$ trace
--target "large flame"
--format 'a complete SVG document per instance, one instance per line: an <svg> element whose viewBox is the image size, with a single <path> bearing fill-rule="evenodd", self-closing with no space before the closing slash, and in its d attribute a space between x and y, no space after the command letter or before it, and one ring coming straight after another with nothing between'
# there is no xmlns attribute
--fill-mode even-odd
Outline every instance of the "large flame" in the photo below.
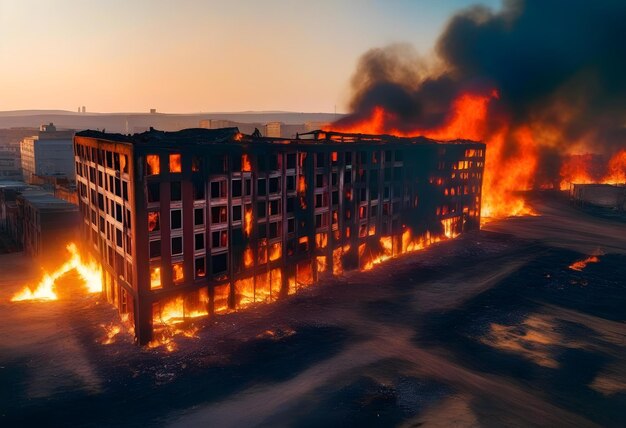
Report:
<svg viewBox="0 0 626 428"><path fill-rule="evenodd" d="M441 127L427 128L398 129L394 124L398 122L396 117L381 107L375 107L369 116L363 120L344 125L332 124L327 129L341 132L375 134L390 134L403 137L422 136L439 140L469 139L486 142L487 147L483 183L483 192L481 213L483 217L501 217L534 214L533 210L527 205L522 197L513 192L519 190L527 190L532 188L537 161L536 145L532 133L526 126L511 131L506 124L495 132L488 129L489 103L499 97L498 91L493 90L485 94L463 93L454 100L447 118ZM504 157L504 146L506 139L511 134L520 142L521 151L514 156Z"/></svg>
<svg viewBox="0 0 626 428"><path fill-rule="evenodd" d="M12 297L10 301L39 300L57 300L58 298L55 288L55 284L57 280L70 271L75 269L84 282L87 289L90 293L102 292L102 274L101 269L97 263L92 260L87 262L82 259L77 247L74 243L70 243L66 247L70 254L70 259L64 263L52 273L44 273L43 277L34 289L26 286Z"/></svg>
<svg viewBox="0 0 626 428"><path fill-rule="evenodd" d="M622 149L614 154L603 167L604 171L597 172L598 166L596 163L598 156L590 153L575 155L571 155L563 161L560 172L562 179L559 187L563 190L569 189L570 184L611 184L613 185L626 183L626 149Z"/></svg>

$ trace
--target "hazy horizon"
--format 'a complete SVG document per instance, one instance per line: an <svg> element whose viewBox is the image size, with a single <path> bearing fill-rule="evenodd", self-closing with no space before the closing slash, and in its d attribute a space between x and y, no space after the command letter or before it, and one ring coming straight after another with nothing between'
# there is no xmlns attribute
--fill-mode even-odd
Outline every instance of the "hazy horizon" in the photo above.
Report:
<svg viewBox="0 0 626 428"><path fill-rule="evenodd" d="M89 112L118 113L148 112L150 108L173 114L262 111L345 113L350 92L350 80L359 56L370 48L405 42L412 44L421 55L431 56L434 42L454 11L478 3L498 8L501 0L457 0L446 2L397 0L392 6L380 0L306 3L294 3L278 0L263 2L244 1L231 3L184 0L175 3L164 0L111 1L107 2L68 0L0 0L0 62L9 65L0 69L0 82L3 89L0 111L31 110L63 110L71 112L84 105Z"/></svg>

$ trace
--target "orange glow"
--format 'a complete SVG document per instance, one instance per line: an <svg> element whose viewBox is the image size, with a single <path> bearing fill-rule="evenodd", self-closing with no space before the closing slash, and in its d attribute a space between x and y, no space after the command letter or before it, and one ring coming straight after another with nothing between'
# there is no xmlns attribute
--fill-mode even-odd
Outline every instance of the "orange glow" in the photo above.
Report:
<svg viewBox="0 0 626 428"><path fill-rule="evenodd" d="M440 140L468 139L486 142L487 148L483 180L483 191L481 213L483 217L500 217L524 215L533 215L534 211L527 205L522 197L513 193L517 190L527 190L532 188L537 162L537 146L530 128L522 126L518 129L511 130L506 124L494 133L488 130L489 103L493 100L499 98L497 91L493 90L485 94L462 93L453 101L447 118L441 127L426 129L416 128L404 131L395 128L396 117L381 107L375 107L366 119L347 125L331 125L325 130L354 133L379 134L389 134L405 137L409 137L422 135L429 138ZM515 156L505 156L504 149L505 143L510 136L518 142L519 149ZM463 160L462 168L466 168L468 164Z"/></svg>
<svg viewBox="0 0 626 428"><path fill-rule="evenodd" d="M321 249L326 248L326 247L328 243L328 234L326 233L317 233L315 237L316 239L316 247Z"/></svg>
<svg viewBox="0 0 626 428"><path fill-rule="evenodd" d="M150 271L150 282L151 290L157 289L161 288L162 284L161 283L161 276L160 267L152 267Z"/></svg>
<svg viewBox="0 0 626 428"><path fill-rule="evenodd" d="M253 218L252 209L250 205L245 206L244 221L244 228L243 228L245 236L248 237L251 235Z"/></svg>
<svg viewBox="0 0 626 428"><path fill-rule="evenodd" d="M66 248L70 254L70 259L52 273L44 273L43 277L37 285L34 290L26 286L12 297L10 301L39 300L57 300L58 298L55 289L55 282L64 275L70 271L75 269L83 281L88 291L92 293L102 292L102 271L100 266L95 261L91 260L88 262L84 261L79 252L77 246L73 243L69 243Z"/></svg>
<svg viewBox="0 0 626 428"><path fill-rule="evenodd" d="M621 184L626 183L626 149L622 149L622 150L616 153L610 160L608 166L608 173L603 181L608 184Z"/></svg>
<svg viewBox="0 0 626 428"><path fill-rule="evenodd" d="M569 268L570 269L578 271L582 271L589 263L595 263L599 262L599 258L596 256L590 256L582 260L577 261L570 265Z"/></svg>
<svg viewBox="0 0 626 428"><path fill-rule="evenodd" d="M183 262L179 262L172 265L173 281L176 282L180 282L184 280Z"/></svg>
<svg viewBox="0 0 626 428"><path fill-rule="evenodd" d="M591 163L593 158L593 154L586 154L582 155L570 156L562 162L560 173L562 180L559 187L563 190L569 187L570 183L583 184L592 183L595 181L591 176L589 172L591 169Z"/></svg>
<svg viewBox="0 0 626 428"><path fill-rule="evenodd" d="M247 306L252 303L254 303L254 280L253 276L248 278L240 279L234 282L235 289L235 293L237 297L237 308L241 308Z"/></svg>
<svg viewBox="0 0 626 428"><path fill-rule="evenodd" d="M160 230L159 217L159 212L148 212L148 231L151 232Z"/></svg>
<svg viewBox="0 0 626 428"><path fill-rule="evenodd" d="M248 268L252 266L254 261L254 258L252 250L249 246L244 251L243 257L244 263L244 267Z"/></svg>
<svg viewBox="0 0 626 428"><path fill-rule="evenodd" d="M160 162L159 155L147 155L146 157L147 169L147 175L156 175L160 174Z"/></svg>
<svg viewBox="0 0 626 428"><path fill-rule="evenodd" d="M327 267L327 257L325 256L317 256L316 259L317 268L317 272L321 273L322 272L326 271Z"/></svg>
<svg viewBox="0 0 626 428"><path fill-rule="evenodd" d="M347 244L342 247L339 247L333 250L333 275L340 275L344 272L342 258L344 254L350 250L350 244Z"/></svg>
<svg viewBox="0 0 626 428"><path fill-rule="evenodd" d="M176 336L197 337L198 328L193 325L181 326L184 322L201 317L207 316L208 290L204 288L198 290L196 294L188 294L195 299L185 298L179 296L161 301L160 303L153 306L153 324L155 327L155 337L148 345L149 348L165 347L166 351L171 352L177 349L174 339Z"/></svg>
<svg viewBox="0 0 626 428"><path fill-rule="evenodd" d="M451 218L440 220L444 230L444 234L446 238L456 238L459 234L457 231L459 217L453 217Z"/></svg>
<svg viewBox="0 0 626 428"><path fill-rule="evenodd" d="M181 154L170 154L169 157L169 165L170 173L178 173L182 172Z"/></svg>
<svg viewBox="0 0 626 428"><path fill-rule="evenodd" d="M225 313L229 311L230 288L230 284L223 284L214 287L214 312L217 314Z"/></svg>
<svg viewBox="0 0 626 428"><path fill-rule="evenodd" d="M280 242L276 242L271 245L270 248L269 260L271 261L275 261L281 258L282 252L282 246Z"/></svg>
<svg viewBox="0 0 626 428"><path fill-rule="evenodd" d="M247 154L242 154L241 161L241 171L244 172L251 172L252 168L251 169L251 164Z"/></svg>

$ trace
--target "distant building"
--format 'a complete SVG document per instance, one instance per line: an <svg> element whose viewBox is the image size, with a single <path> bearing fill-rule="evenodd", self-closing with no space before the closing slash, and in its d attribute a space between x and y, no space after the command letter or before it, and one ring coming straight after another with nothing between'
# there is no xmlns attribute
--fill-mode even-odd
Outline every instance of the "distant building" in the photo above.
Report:
<svg viewBox="0 0 626 428"><path fill-rule="evenodd" d="M0 232L9 237L15 244L14 250L24 249L26 253L32 256L63 254L63 248L67 242L74 239L79 221L78 207L64 200L55 197L41 187L29 185L20 181L6 181L0 183Z"/></svg>
<svg viewBox="0 0 626 428"><path fill-rule="evenodd" d="M150 110L150 114L156 114L157 110L155 108L151 108Z"/></svg>
<svg viewBox="0 0 626 428"><path fill-rule="evenodd" d="M69 130L59 131L51 122L50 124L41 126L37 135L27 137L22 140L20 149L21 155L21 167L24 180L29 183L33 181L35 176L61 176L71 180L75 179L75 168L73 158L73 147L72 140L74 132Z"/></svg>
<svg viewBox="0 0 626 428"><path fill-rule="evenodd" d="M45 191L27 190L19 194L16 199L18 210L23 222L23 248L27 255L36 256L62 254L65 246L68 242L75 240L80 218L78 206L56 197Z"/></svg>
<svg viewBox="0 0 626 428"><path fill-rule="evenodd" d="M218 119L206 119L200 121L199 126L200 128L209 129L217 129L234 127L236 123L228 120Z"/></svg>
<svg viewBox="0 0 626 428"><path fill-rule="evenodd" d="M264 126L265 130L264 135L266 137L270 137L279 138L282 136L281 133L281 122L269 122Z"/></svg>
<svg viewBox="0 0 626 428"><path fill-rule="evenodd" d="M19 151L11 150L6 150L3 146L0 150L0 181L7 180L22 180L21 160Z"/></svg>

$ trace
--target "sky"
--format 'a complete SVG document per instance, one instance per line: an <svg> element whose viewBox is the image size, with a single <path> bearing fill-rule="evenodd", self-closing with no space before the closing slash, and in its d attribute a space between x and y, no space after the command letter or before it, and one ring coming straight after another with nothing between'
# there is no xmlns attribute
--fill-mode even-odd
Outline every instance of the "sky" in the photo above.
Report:
<svg viewBox="0 0 626 428"><path fill-rule="evenodd" d="M58 109L74 111L83 104L90 112L144 112L151 108L170 113L252 111L345 112L350 94L350 80L360 55L370 48L405 42L412 44L421 55L430 56L437 37L454 11L479 3L498 9L501 5L501 0L290 0L242 0L238 1L164 0L0 0L0 111L31 109Z"/></svg>

